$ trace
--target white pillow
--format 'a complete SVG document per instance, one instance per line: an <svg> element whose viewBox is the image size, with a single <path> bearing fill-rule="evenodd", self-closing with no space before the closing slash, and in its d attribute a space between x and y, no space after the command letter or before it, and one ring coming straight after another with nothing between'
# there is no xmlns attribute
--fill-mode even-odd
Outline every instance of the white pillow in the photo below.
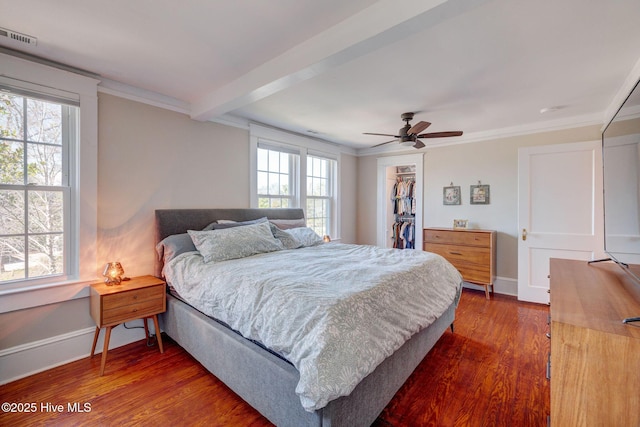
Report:
<svg viewBox="0 0 640 427"><path fill-rule="evenodd" d="M273 236L268 221L255 224L218 230L202 231L187 230L196 248L201 254L206 262L215 262L241 258L261 253L271 252L284 249L282 243Z"/></svg>
<svg viewBox="0 0 640 427"><path fill-rule="evenodd" d="M300 227L288 229L283 231L289 234L301 243L301 247L314 246L323 243L323 239L312 229L308 227Z"/></svg>

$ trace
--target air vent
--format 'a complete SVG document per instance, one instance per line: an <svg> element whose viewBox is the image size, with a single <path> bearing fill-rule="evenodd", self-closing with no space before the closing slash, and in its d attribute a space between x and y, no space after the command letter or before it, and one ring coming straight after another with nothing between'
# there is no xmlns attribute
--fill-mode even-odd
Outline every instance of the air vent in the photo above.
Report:
<svg viewBox="0 0 640 427"><path fill-rule="evenodd" d="M23 43L34 46L37 45L37 38L27 35L10 30L4 28L0 28L0 37L4 37Z"/></svg>

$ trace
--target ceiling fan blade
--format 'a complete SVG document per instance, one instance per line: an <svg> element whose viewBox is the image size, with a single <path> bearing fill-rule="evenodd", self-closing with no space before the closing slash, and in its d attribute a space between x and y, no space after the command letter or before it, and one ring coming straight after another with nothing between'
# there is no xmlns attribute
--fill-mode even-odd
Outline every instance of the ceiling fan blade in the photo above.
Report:
<svg viewBox="0 0 640 427"><path fill-rule="evenodd" d="M371 135L384 136L388 136L397 138L400 136L391 134L375 133L369 133L365 132L364 135Z"/></svg>
<svg viewBox="0 0 640 427"><path fill-rule="evenodd" d="M449 137L460 136L464 133L461 131L448 131L446 132L435 132L431 133L421 134L416 137L420 138L432 138Z"/></svg>
<svg viewBox="0 0 640 427"><path fill-rule="evenodd" d="M395 139L393 140L387 141L373 146L369 148L373 148L381 146L389 143L394 142L397 140Z"/></svg>
<svg viewBox="0 0 640 427"><path fill-rule="evenodd" d="M426 146L425 145L422 141L417 140L413 146L413 147L417 149L420 149Z"/></svg>
<svg viewBox="0 0 640 427"><path fill-rule="evenodd" d="M420 121L414 125L408 130L408 134L417 134L428 128L431 124L431 123L423 121Z"/></svg>

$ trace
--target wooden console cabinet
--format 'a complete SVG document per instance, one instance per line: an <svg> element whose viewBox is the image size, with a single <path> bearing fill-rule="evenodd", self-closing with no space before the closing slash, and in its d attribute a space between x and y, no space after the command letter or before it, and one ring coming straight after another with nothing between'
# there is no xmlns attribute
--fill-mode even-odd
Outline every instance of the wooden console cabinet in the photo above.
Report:
<svg viewBox="0 0 640 427"><path fill-rule="evenodd" d="M490 299L489 286L493 286L495 278L496 243L496 231L492 230L436 228L424 228L423 233L423 250L436 253L444 257L456 267L462 275L465 281L477 284L484 285L486 298Z"/></svg>
<svg viewBox="0 0 640 427"><path fill-rule="evenodd" d="M640 426L640 324L623 324L623 318L640 316L640 287L618 266L610 262L595 263L589 264L585 261L550 259L550 294L551 342L550 373L551 409L550 426Z"/></svg>

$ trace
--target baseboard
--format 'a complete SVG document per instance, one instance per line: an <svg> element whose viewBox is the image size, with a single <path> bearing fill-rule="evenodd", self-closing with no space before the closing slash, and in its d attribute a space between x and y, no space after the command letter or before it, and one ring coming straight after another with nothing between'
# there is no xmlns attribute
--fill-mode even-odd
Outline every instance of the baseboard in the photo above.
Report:
<svg viewBox="0 0 640 427"><path fill-rule="evenodd" d="M44 371L89 356L94 335L95 327L88 328L5 349L0 351L0 385ZM122 326L113 328L110 339L109 348L113 349L145 338L144 330L135 326L142 326L142 319L127 323L127 327L134 327L134 329L127 329ZM102 353L104 334L104 328L100 334L96 349L96 354ZM151 331L153 330L153 323L149 322Z"/></svg>
<svg viewBox="0 0 640 427"><path fill-rule="evenodd" d="M500 294L508 295L513 296L517 296L517 280L515 279L499 277L496 277L493 287L493 292ZM483 286L472 284L473 283L464 282L464 287L471 289L480 290L484 290Z"/></svg>

